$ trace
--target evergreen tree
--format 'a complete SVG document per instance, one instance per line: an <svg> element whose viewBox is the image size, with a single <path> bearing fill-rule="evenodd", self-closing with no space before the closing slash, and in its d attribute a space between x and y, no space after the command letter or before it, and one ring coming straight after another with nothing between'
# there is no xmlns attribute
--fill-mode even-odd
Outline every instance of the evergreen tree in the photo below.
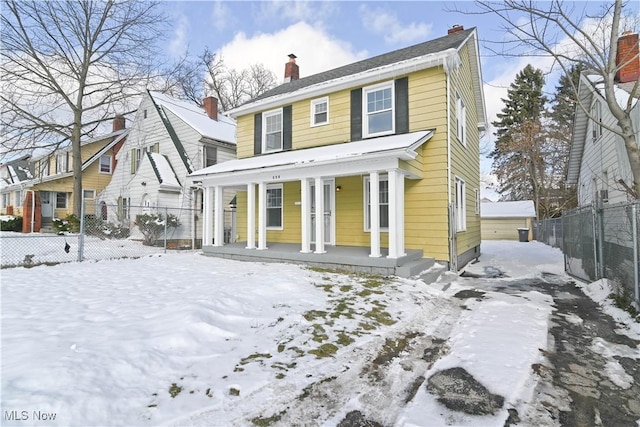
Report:
<svg viewBox="0 0 640 427"><path fill-rule="evenodd" d="M544 177L544 160L541 149L543 144L542 131L542 121L544 114L544 107L547 100L543 94L544 78L542 71L529 65L519 72L507 92L507 99L502 99L505 105L501 112L497 114L498 120L492 123L496 130L496 137L495 148L490 155L493 160L493 172L497 175L502 200L514 200L537 199L538 191Z"/></svg>
<svg viewBox="0 0 640 427"><path fill-rule="evenodd" d="M565 183L567 172L573 128L573 122L577 105L576 94L581 72L586 68L583 64L578 63L570 68L566 73L561 76L553 98L551 102L551 109L548 115L549 120L548 133L549 141L554 147L547 159L552 180L553 198L548 204L552 216L557 215L560 211L575 207L577 202L575 188L566 188Z"/></svg>

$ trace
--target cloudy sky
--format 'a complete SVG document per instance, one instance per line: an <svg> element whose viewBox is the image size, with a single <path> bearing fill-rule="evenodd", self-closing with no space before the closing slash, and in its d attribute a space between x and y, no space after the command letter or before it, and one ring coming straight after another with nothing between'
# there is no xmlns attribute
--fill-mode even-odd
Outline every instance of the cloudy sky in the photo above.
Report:
<svg viewBox="0 0 640 427"><path fill-rule="evenodd" d="M506 97L506 90L518 71L529 63L548 72L551 68L551 61L540 58L511 58L495 57L487 48L486 41L504 40L505 35L498 17L489 15L456 13L447 9L477 10L472 2L408 1L300 1L296 2L278 1L169 1L162 4L172 19L173 27L168 31L167 56L178 57L188 50L193 54L201 53L205 46L219 54L229 67L241 69L251 64L261 63L274 72L278 78L282 78L288 53L297 55L301 78L359 60L446 35L447 29L458 23L466 28L477 27L481 41L482 68L486 103L489 123L502 108L501 98ZM593 11L601 7L602 2L569 2L575 13L584 16L586 9ZM488 175L491 169L491 161L483 158L481 162L482 175ZM558 73L552 73L548 79L548 90L553 91ZM483 143L484 150L490 150L493 138L490 131ZM483 195L496 199L495 193L484 191Z"/></svg>

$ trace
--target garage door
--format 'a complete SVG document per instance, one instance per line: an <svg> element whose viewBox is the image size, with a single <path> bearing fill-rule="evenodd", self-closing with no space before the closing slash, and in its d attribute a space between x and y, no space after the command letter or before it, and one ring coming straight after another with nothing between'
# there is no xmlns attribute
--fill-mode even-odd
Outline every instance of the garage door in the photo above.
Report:
<svg viewBox="0 0 640 427"><path fill-rule="evenodd" d="M501 218L499 219L482 219L481 224L481 238L484 240L518 240L518 228L527 228L527 222L525 218Z"/></svg>

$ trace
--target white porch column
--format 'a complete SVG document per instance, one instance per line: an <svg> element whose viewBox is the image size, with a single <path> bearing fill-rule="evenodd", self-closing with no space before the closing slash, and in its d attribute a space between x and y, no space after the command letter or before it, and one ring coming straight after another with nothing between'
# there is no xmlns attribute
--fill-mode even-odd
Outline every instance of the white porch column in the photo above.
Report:
<svg viewBox="0 0 640 427"><path fill-rule="evenodd" d="M255 183L248 183L247 186L247 244L246 249L255 249L255 187Z"/></svg>
<svg viewBox="0 0 640 427"><path fill-rule="evenodd" d="M404 250L404 176L398 169L388 171L389 210L389 251L388 258L398 258L405 255Z"/></svg>
<svg viewBox="0 0 640 427"><path fill-rule="evenodd" d="M258 184L258 245L257 250L267 250L266 239L266 185L263 181Z"/></svg>
<svg viewBox="0 0 640 427"><path fill-rule="evenodd" d="M325 209L324 204L324 183L322 178L315 178L315 228L316 232L315 245L315 253L320 254L326 253L324 245L324 236L325 232L324 219L324 213Z"/></svg>
<svg viewBox="0 0 640 427"><path fill-rule="evenodd" d="M371 240L370 257L381 257L380 244L380 224L379 211L380 213L379 204L379 172L370 172L370 188L369 192L370 210L370 238Z"/></svg>
<svg viewBox="0 0 640 427"><path fill-rule="evenodd" d="M212 203L213 201L213 187L205 187L203 190L203 214L204 218L203 225L203 239L202 246L208 245L212 245L213 229L213 217L214 213L213 209L214 207Z"/></svg>
<svg viewBox="0 0 640 427"><path fill-rule="evenodd" d="M219 186L215 186L214 189L214 246L224 246L224 216L223 187Z"/></svg>
<svg viewBox="0 0 640 427"><path fill-rule="evenodd" d="M308 179L302 179L301 182L301 249L301 253L311 253L311 243L310 245L311 237L310 217L311 207L310 184Z"/></svg>

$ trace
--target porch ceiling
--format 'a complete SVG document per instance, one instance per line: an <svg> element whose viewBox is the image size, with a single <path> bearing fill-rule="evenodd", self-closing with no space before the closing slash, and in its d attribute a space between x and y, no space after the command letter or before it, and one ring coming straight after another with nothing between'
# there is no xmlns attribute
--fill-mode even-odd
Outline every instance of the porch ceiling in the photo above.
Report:
<svg viewBox="0 0 640 427"><path fill-rule="evenodd" d="M315 177L340 176L355 175L392 169L401 169L400 160L413 160L418 155L415 150L431 138L435 130L427 130L407 134L393 135L359 141L277 153L224 162L195 172L189 176L192 181L202 181L204 186L217 185L235 185L253 182L289 181ZM411 175L408 170L405 175Z"/></svg>

